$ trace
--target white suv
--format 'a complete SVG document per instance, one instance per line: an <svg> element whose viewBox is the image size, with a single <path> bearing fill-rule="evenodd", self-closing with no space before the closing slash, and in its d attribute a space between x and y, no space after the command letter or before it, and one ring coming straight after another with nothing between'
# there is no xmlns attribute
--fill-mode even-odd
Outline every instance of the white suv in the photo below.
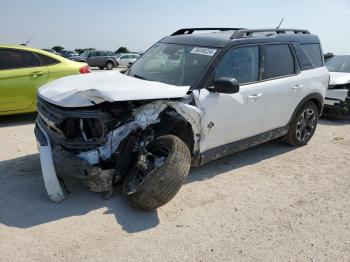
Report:
<svg viewBox="0 0 350 262"><path fill-rule="evenodd" d="M123 182L123 192L133 206L143 210L150 210L165 204L173 198L185 181L191 165L202 165L210 161L281 136L289 145L300 146L307 144L315 131L329 81L329 72L325 69L319 38L305 30L289 29L268 29L252 30L233 28L191 28L180 30L156 43L124 74L113 72L68 77L43 86L38 93L38 117L35 131L40 150L40 156L45 185L51 200L58 201L65 199L55 173L81 178L91 191L112 193L114 183ZM192 34L203 29L217 32Z"/></svg>

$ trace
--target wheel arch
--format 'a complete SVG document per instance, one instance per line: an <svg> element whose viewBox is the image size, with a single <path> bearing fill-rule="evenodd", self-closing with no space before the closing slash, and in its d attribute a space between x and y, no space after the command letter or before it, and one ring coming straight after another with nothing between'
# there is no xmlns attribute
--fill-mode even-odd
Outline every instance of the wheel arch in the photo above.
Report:
<svg viewBox="0 0 350 262"><path fill-rule="evenodd" d="M324 101L324 100L323 96L319 93L312 93L303 98L299 103L293 113L289 121L289 125L291 123L297 113L304 104L310 101L316 104L317 107L319 111L319 115L321 115L323 107Z"/></svg>

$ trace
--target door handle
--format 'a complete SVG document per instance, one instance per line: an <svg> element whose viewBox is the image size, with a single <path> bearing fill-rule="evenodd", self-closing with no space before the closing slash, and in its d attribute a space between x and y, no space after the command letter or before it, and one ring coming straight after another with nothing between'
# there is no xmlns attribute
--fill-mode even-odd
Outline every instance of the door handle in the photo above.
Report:
<svg viewBox="0 0 350 262"><path fill-rule="evenodd" d="M295 85L294 85L293 89L296 90L300 89L304 87L303 84L297 84Z"/></svg>
<svg viewBox="0 0 350 262"><path fill-rule="evenodd" d="M248 98L249 100L254 101L260 98L260 96L261 98L263 94L261 93L257 94L249 95Z"/></svg>
<svg viewBox="0 0 350 262"><path fill-rule="evenodd" d="M44 72L40 71L35 72L31 73L31 76L34 78L44 75Z"/></svg>

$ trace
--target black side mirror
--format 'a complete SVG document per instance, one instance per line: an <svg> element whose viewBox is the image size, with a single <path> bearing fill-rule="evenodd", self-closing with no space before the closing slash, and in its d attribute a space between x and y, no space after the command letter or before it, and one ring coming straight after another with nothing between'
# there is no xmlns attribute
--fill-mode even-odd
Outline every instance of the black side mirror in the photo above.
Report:
<svg viewBox="0 0 350 262"><path fill-rule="evenodd" d="M224 77L220 77L222 78L219 78L214 81L214 87L212 90L219 93L232 94L237 93L239 92L239 88L240 86L238 81L234 78Z"/></svg>
<svg viewBox="0 0 350 262"><path fill-rule="evenodd" d="M134 64L132 62L129 62L127 68L129 68Z"/></svg>

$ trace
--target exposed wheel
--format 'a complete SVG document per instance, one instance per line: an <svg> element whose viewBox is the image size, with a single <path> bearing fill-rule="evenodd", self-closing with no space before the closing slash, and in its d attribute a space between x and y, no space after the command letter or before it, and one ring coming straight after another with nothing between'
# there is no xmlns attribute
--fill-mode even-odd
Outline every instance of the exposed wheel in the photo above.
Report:
<svg viewBox="0 0 350 262"><path fill-rule="evenodd" d="M105 66L107 70L112 70L114 68L114 64L111 62L107 62Z"/></svg>
<svg viewBox="0 0 350 262"><path fill-rule="evenodd" d="M151 142L147 146L147 161L140 162L140 158L133 169L125 178L123 184L123 193L128 199L131 206L146 211L155 209L169 202L176 194L186 180L191 164L191 154L186 144L179 138L173 135L166 135L158 138Z"/></svg>
<svg viewBox="0 0 350 262"><path fill-rule="evenodd" d="M101 70L102 70L106 67L102 66L97 67Z"/></svg>
<svg viewBox="0 0 350 262"><path fill-rule="evenodd" d="M316 129L319 117L318 107L313 102L309 101L300 108L292 121L290 126L288 132L284 138L284 141L293 146L301 146L307 144L313 136Z"/></svg>

